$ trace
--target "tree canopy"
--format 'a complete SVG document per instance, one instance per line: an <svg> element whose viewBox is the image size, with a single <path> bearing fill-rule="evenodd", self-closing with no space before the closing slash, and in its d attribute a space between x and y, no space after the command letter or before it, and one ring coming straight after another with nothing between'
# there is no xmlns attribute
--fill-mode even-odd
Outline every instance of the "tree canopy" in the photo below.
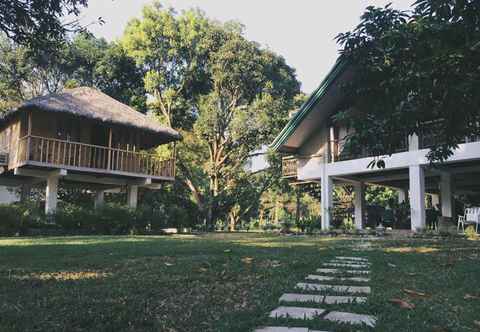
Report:
<svg viewBox="0 0 480 332"><path fill-rule="evenodd" d="M253 152L268 143L285 122L288 112L293 106L294 97L299 93L299 84L295 77L295 71L285 63L283 58L253 42L246 40L243 35L243 27L235 22L220 23L209 19L199 10L190 10L178 13L155 2L152 6L145 7L142 18L133 20L129 23L121 42L129 54L145 72L144 80L146 89L151 97L150 107L157 111L161 119L165 124L184 131L185 141L178 146L180 178L191 191L193 197L204 214L208 223L229 217L233 223L255 209L258 197L279 176L279 172L273 173L252 174L245 168ZM243 204L240 209L239 200Z"/></svg>
<svg viewBox="0 0 480 332"><path fill-rule="evenodd" d="M21 45L29 46L31 50L44 49L49 45L55 44L59 41L63 40L68 32L81 30L81 26L76 18L80 13L81 8L86 7L89 0L9 0L0 2L0 29L8 38Z"/></svg>
<svg viewBox="0 0 480 332"><path fill-rule="evenodd" d="M356 30L338 35L337 40L341 46L341 57L354 71L354 78L345 86L346 100L335 120L344 122L353 130L347 139L349 148L354 151L365 147L377 156L393 153L404 144L405 136L413 134L430 138L431 149L427 157L433 162L446 160L466 137L480 135L479 117L480 113L480 0L417 0L410 11L393 10L389 5L383 8L367 7Z"/></svg>

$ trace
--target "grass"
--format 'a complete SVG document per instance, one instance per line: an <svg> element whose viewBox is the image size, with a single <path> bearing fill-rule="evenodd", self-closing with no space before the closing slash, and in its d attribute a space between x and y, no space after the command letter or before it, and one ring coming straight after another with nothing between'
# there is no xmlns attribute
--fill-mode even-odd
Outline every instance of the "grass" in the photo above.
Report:
<svg viewBox="0 0 480 332"><path fill-rule="evenodd" d="M285 292L292 292L295 284L336 255L359 255L369 258L372 265L372 294L365 305L320 306L331 310L335 309L378 315L377 331L478 331L480 304L480 249L477 241L457 240L402 240L370 241L366 251L358 252L352 250L362 244L362 240L313 237L287 237L264 234L210 234L201 236L141 237L102 237L0 238L0 331L231 331L250 331L256 327L273 323L266 314L278 305L278 298ZM334 331L369 331L363 328L335 325L316 320L301 324L285 319L284 324ZM400 299L415 305L415 309L404 309L390 302L391 299ZM408 295L403 289L415 290L427 295Z"/></svg>

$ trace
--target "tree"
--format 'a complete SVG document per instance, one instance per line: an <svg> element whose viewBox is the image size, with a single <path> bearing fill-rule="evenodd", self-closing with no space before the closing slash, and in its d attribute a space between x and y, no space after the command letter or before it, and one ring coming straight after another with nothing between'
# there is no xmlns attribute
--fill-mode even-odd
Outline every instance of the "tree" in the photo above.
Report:
<svg viewBox="0 0 480 332"><path fill-rule="evenodd" d="M341 46L341 58L355 73L350 83L345 85L345 100L336 119L347 124L352 130L347 145L354 153L364 146L377 156L393 153L404 144L404 139L411 134L430 137L433 141L428 157L431 162L446 160L466 137L479 136L480 88L480 0L417 0L412 11L397 11L388 6L384 8L367 7L356 30L338 35L337 40Z"/></svg>
<svg viewBox="0 0 480 332"><path fill-rule="evenodd" d="M21 45L29 46L31 50L37 50L44 49L53 43L63 40L68 32L77 31L82 29L78 21L74 18L67 22L68 17L77 17L80 13L80 9L87 6L88 0L9 0L0 2L0 30L11 40Z"/></svg>
<svg viewBox="0 0 480 332"><path fill-rule="evenodd" d="M199 115L194 127L194 132L198 139L204 141L208 148L208 158L205 162L205 169L209 179L207 221L211 223L220 216L226 216L236 204L238 196L245 192L242 188L247 181L256 181L261 193L268 188L271 175L259 178L257 174L249 172L244 167L253 152L269 142L280 125L279 119L285 119L288 111L292 106L293 97L299 92L299 85L295 78L294 70L287 66L283 59L266 50L262 50L257 44L247 41L237 29L224 29L214 29L210 38L212 51L207 66L212 85L211 91L200 98L197 107ZM232 200L225 199L225 195L236 198Z"/></svg>
<svg viewBox="0 0 480 332"><path fill-rule="evenodd" d="M59 92L66 87L88 86L97 88L114 98L132 106L141 111L146 111L146 94L143 83L143 72L136 65L134 60L127 55L125 50L119 45L115 43L109 43L105 40L96 38L86 32L74 36L72 40L68 40L54 51L50 50L38 50L35 54L27 47L19 45L6 38L0 39L0 82L2 102L0 109L6 109L11 108L22 101L37 96Z"/></svg>
<svg viewBox="0 0 480 332"><path fill-rule="evenodd" d="M251 200L268 187L273 178L269 172L250 174L245 166L253 151L268 143L277 130L285 123L288 110L292 108L294 96L300 91L294 70L285 63L284 59L252 42L247 41L243 36L243 28L239 23L231 22L223 24L209 20L204 14L196 10L189 10L178 14L172 9L165 9L156 1L152 6L145 6L142 19L136 19L130 22L121 43L145 73L144 80L146 89L151 98L150 107L157 111L162 122L176 129L182 130L184 141L178 144L178 177L190 191L192 196L209 225L221 218L237 221L254 211L258 201Z"/></svg>
<svg viewBox="0 0 480 332"><path fill-rule="evenodd" d="M194 10L190 10L179 15L172 9L164 9L159 2L155 1L152 6L146 6L143 11L143 18L131 20L126 28L122 43L129 55L133 57L145 72L144 82L146 90L153 97L150 107L158 112L162 117L165 124L174 128L188 128L194 120L194 112L189 102L208 87L209 80L204 75L204 66L207 52L205 36L210 24L201 12Z"/></svg>

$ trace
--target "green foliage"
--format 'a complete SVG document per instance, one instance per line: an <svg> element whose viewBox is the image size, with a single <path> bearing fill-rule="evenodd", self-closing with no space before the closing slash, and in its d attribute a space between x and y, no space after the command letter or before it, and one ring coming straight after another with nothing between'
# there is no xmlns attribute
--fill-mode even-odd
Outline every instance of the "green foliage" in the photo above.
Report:
<svg viewBox="0 0 480 332"><path fill-rule="evenodd" d="M477 232L476 231L475 226L471 225L465 229L465 235L468 239L473 240L478 239L479 236Z"/></svg>
<svg viewBox="0 0 480 332"><path fill-rule="evenodd" d="M145 72L144 81L146 90L153 98L150 106L163 116L166 125L176 128L188 128L194 120L194 112L189 101L194 98L208 86L209 81L205 75L204 69L208 47L206 36L210 23L199 10L188 10L179 15L171 8L164 9L157 0L153 5L144 7L142 19L135 19L129 22L121 42L123 46Z"/></svg>
<svg viewBox="0 0 480 332"><path fill-rule="evenodd" d="M23 204L0 204L0 235L12 236L13 235L22 235L26 234L27 228L34 227L44 222L43 217L38 208L31 202L27 202Z"/></svg>
<svg viewBox="0 0 480 332"><path fill-rule="evenodd" d="M12 0L0 2L0 30L9 38L17 43L29 46L35 50L44 49L49 46L56 45L64 39L67 33L82 29L77 20L71 18L79 15L81 8L87 6L89 0ZM71 16L70 18L66 20L66 16Z"/></svg>
<svg viewBox="0 0 480 332"><path fill-rule="evenodd" d="M341 225L341 229L345 231L351 231L355 230L355 225L352 218L347 218L345 219L344 219Z"/></svg>
<svg viewBox="0 0 480 332"><path fill-rule="evenodd" d="M368 205L377 205L382 207L386 207L388 206L393 207L398 201L398 195L397 191L391 188L386 187L382 186L370 185L366 187L365 196L365 200Z"/></svg>
<svg viewBox="0 0 480 332"><path fill-rule="evenodd" d="M388 5L384 8L368 7L357 29L340 35L336 38L342 48L342 58L354 72L354 76L345 87L346 99L337 119L353 129L347 145L353 151L366 148L377 156L393 153L404 146L406 137L414 133L427 139L431 149L428 155L430 161L444 161L466 137L477 137L480 133L478 123L480 104L480 38L478 30L480 19L480 2L476 0L455 1L451 0L417 0L411 12L396 11Z"/></svg>
<svg viewBox="0 0 480 332"><path fill-rule="evenodd" d="M13 107L21 101L44 94L60 92L64 88L71 88L81 86L95 87L114 98L144 112L146 108L146 100L142 70L136 66L135 61L127 55L125 50L119 45L115 43L110 44L103 39L96 38L86 33L82 33L75 36L53 51L49 49L38 50L33 56L28 48L13 43L4 37L0 38L0 55L2 59L0 63L0 96L2 100L0 104L0 109L8 109Z"/></svg>

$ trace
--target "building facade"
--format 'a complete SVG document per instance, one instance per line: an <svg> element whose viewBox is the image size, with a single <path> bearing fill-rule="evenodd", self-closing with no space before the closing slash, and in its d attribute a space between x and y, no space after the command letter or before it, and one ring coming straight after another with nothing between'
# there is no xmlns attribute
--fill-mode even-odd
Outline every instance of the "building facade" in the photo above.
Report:
<svg viewBox="0 0 480 332"><path fill-rule="evenodd" d="M440 206L441 216L455 220L454 195L480 192L480 142L478 137L470 137L465 139L446 162L432 167L426 156L429 151L429 138L415 135L405 138L405 145L395 153L388 156L371 156L367 151L359 155L351 155L343 148L349 129L333 123L331 119L342 100L342 94L340 86L351 78L353 73L344 63L338 61L327 77L302 107L291 119L272 144L272 148L289 156L284 159L284 175L300 181L318 182L321 186L322 229L329 229L331 222L331 213L333 205L332 194L334 185L349 184L354 186L354 219L357 230L363 228L365 221L365 205L364 192L366 183L387 186L398 190L400 200L409 200L410 210L411 229L415 231L426 228L426 193ZM385 168L380 169L368 167L374 158L381 158L385 163Z"/></svg>

